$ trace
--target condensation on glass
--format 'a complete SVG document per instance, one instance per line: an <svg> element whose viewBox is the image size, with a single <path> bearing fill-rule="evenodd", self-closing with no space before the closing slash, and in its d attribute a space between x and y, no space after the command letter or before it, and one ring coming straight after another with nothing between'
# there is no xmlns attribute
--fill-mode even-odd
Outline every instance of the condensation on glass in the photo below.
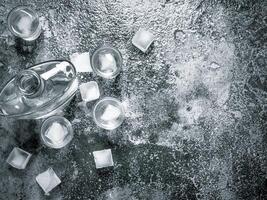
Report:
<svg viewBox="0 0 267 200"><path fill-rule="evenodd" d="M122 65L123 63L121 54L119 50L115 48L108 46L103 46L95 51L92 55L91 60L91 65L94 72L98 75L104 78L109 79L115 78L120 72L122 68Z"/></svg>
<svg viewBox="0 0 267 200"><path fill-rule="evenodd" d="M40 35L42 30L41 26L37 12L32 9L28 6L18 6L11 10L8 15L7 21L8 23L8 27L12 34L27 41L32 41L37 39Z"/></svg>
<svg viewBox="0 0 267 200"><path fill-rule="evenodd" d="M42 125L41 130L41 138L44 144L49 147L58 149L63 147L67 145L73 138L73 129L71 123L65 118L61 116L52 116L45 120Z"/></svg>
<svg viewBox="0 0 267 200"><path fill-rule="evenodd" d="M104 98L98 101L95 105L93 109L93 118L95 122L98 126L107 130L111 130L115 129L121 125L125 118L125 111L123 106L121 102L115 98L111 97L104 97Z"/></svg>

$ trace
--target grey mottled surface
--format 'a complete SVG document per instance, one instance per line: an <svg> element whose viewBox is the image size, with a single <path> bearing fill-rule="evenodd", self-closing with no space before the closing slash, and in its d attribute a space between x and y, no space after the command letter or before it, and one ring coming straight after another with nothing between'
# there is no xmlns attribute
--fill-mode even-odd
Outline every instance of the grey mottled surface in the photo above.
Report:
<svg viewBox="0 0 267 200"><path fill-rule="evenodd" d="M76 52L92 52L103 43L110 43L122 52L124 61L123 72L114 80L108 81L91 74L79 74L80 83L97 79L102 89L102 94L114 96L122 100L127 107L127 118L120 128L111 132L105 131L96 127L91 118L84 110L78 108L79 95L73 100L72 105L66 110L65 115L72 123L76 134L70 145L60 150L53 150L42 146L39 141L40 121L12 121L1 118L0 133L0 200L38 200L49 199L53 200L100 199L133 200L139 199L158 200L168 199L175 200L182 199L250 200L267 199L267 140L266 129L267 107L266 40L267 34L267 1L225 0L109 0L86 1L78 0L60 1L48 0L0 0L0 84L2 85L20 70L42 61L62 58L69 59L70 55ZM7 29L6 16L9 10L16 5L28 3L38 11L43 25L43 35L37 40L36 48L26 47L12 37ZM62 183L46 197L35 181L35 176L51 166L61 178ZM5 163L6 158L15 145L34 154L26 169L21 171L12 168ZM155 34L156 40L148 52L143 54L131 45L131 38L140 27L147 28ZM96 172L91 151L110 147L113 152L115 168ZM88 104L89 111L92 105Z"/></svg>

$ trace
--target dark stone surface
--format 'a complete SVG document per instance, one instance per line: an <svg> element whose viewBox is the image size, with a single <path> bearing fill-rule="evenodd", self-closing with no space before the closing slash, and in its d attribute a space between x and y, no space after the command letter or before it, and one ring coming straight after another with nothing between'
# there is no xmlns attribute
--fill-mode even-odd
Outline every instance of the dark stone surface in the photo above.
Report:
<svg viewBox="0 0 267 200"><path fill-rule="evenodd" d="M69 59L70 55L76 52L91 52L102 44L107 43L117 47L122 53L124 61L123 71L116 79L108 81L87 73L79 74L80 83L95 79L100 84L103 96L116 96L127 105L127 119L116 131L104 131L94 124L91 117L77 106L81 100L78 93L70 107L66 109L65 116L72 122L76 135L70 145L59 150L50 149L42 146L39 140L40 125L41 121L14 121L1 118L0 133L0 199L18 200L61 199L67 200L86 199L110 199L123 200L150 199L157 200L167 199L180 200L187 199L250 200L267 199L267 160L266 144L267 94L266 53L267 1L231 0L212 1L198 0L185 1L181 0L103 0L91 1L81 0L65 1L43 0L0 0L0 86L19 71L36 63L52 59ZM20 41L14 39L7 29L6 18L8 11L20 4L29 4L37 10L43 25L43 33L36 43L29 46ZM36 182L34 177L51 166L63 182L51 192L50 196L46 196ZM32 159L25 170L15 170L4 161L15 145L33 153ZM143 54L131 44L131 38L140 27L145 27L154 33L156 40L147 53ZM116 167L111 169L96 171L92 151L111 147ZM90 110L93 104L87 104Z"/></svg>

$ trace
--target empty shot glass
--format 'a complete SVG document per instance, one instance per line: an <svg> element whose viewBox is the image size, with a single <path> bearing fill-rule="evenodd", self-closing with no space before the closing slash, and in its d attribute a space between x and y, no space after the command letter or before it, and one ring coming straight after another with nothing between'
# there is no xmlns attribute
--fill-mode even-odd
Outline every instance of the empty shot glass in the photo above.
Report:
<svg viewBox="0 0 267 200"><path fill-rule="evenodd" d="M94 72L98 75L104 78L109 79L115 78L120 72L122 68L122 58L121 54L118 49L111 47L105 46L98 49L92 54L91 61L91 65Z"/></svg>
<svg viewBox="0 0 267 200"><path fill-rule="evenodd" d="M8 22L8 27L12 34L27 41L31 41L35 40L40 36L41 32L41 26L38 15L37 14L34 10L27 6L18 6L13 9L9 12L7 20Z"/></svg>
<svg viewBox="0 0 267 200"><path fill-rule="evenodd" d="M97 102L94 107L93 110L93 118L95 122L98 126L107 130L112 130L120 126L124 120L125 116L125 111L123 106L121 102L118 100L114 98L110 97L105 97Z"/></svg>
<svg viewBox="0 0 267 200"><path fill-rule="evenodd" d="M73 138L73 131L71 123L65 118L60 116L52 116L44 121L41 128L41 138L44 144L49 147L58 149L63 147L67 145Z"/></svg>

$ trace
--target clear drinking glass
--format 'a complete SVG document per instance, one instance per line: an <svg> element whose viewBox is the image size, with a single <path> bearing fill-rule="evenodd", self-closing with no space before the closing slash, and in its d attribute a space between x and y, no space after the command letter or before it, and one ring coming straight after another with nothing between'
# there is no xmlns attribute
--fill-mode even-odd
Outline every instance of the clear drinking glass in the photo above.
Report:
<svg viewBox="0 0 267 200"><path fill-rule="evenodd" d="M98 49L94 52L91 58L91 62L92 68L96 74L104 78L110 79L114 78L118 75L121 70L122 66L122 58L121 54L118 49L111 47L106 46Z"/></svg>
<svg viewBox="0 0 267 200"><path fill-rule="evenodd" d="M65 118L61 116L52 116L44 121L41 128L41 138L44 144L49 147L59 149L57 148L61 148L65 146L73 139L73 135L74 135L71 123Z"/></svg>
<svg viewBox="0 0 267 200"><path fill-rule="evenodd" d="M8 27L12 34L27 41L32 41L36 39L40 36L41 32L41 25L39 21L39 18L37 14L34 10L27 6L18 6L13 9L9 12L7 20L8 22Z"/></svg>
<svg viewBox="0 0 267 200"><path fill-rule="evenodd" d="M125 111L123 106L121 102L118 100L112 97L105 97L97 102L94 107L93 110L93 118L95 122L98 126L107 130L112 130L120 126L124 120L125 118Z"/></svg>

